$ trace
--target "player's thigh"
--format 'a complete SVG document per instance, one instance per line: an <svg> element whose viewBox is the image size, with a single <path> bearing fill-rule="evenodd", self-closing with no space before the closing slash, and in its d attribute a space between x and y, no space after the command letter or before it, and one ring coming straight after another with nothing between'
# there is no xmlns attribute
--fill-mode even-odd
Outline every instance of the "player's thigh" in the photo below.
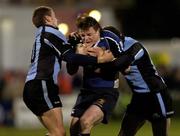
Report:
<svg viewBox="0 0 180 136"><path fill-rule="evenodd" d="M138 116L134 114L127 114L129 113L125 114L125 115L122 121L121 128L119 135L120 136L134 136L137 132L144 124L146 120L140 116Z"/></svg>
<svg viewBox="0 0 180 136"><path fill-rule="evenodd" d="M91 105L85 112L81 118L80 120L83 121L85 121L89 123L94 125L99 123L103 120L104 114L102 110L97 106L95 105Z"/></svg>
<svg viewBox="0 0 180 136"><path fill-rule="evenodd" d="M40 116L40 118L45 126L49 131L50 133L56 131L58 129L62 131L64 131L63 118L62 113L62 109L58 107L59 108L54 108L42 114L44 115Z"/></svg>

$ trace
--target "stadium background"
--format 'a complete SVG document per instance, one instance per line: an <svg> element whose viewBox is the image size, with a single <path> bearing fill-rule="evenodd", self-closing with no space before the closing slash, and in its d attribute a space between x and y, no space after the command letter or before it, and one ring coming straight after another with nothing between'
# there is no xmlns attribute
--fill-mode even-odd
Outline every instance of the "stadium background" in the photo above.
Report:
<svg viewBox="0 0 180 136"><path fill-rule="evenodd" d="M117 27L126 35L131 36L141 41L149 51L159 72L164 78L170 89L173 97L175 110L176 113L172 121L172 125L170 129L170 136L178 136L178 126L180 126L180 59L180 34L179 30L180 18L180 0L115 0L110 1L108 0L27 0L0 0L0 136L7 136L14 135L21 136L43 135L45 131L36 119L36 118L25 106L22 101L22 91L26 74L30 60L31 50L33 42L34 30L31 21L32 12L35 7L42 5L52 6L55 10L60 23L65 23L69 26L67 33L75 30L75 23L74 21L78 14L85 12L89 12L93 10L98 10L101 14L100 24L104 25L112 25ZM81 69L75 76L71 77L66 73L65 64L64 62L59 78L61 96L64 107L63 111L64 117L64 121L68 128L70 117L71 108L76 98L78 91L81 86ZM127 85L122 76L121 78L120 89L121 94L117 105L112 117L112 121L108 126L101 125L93 130L93 135L108 136L117 134L120 126L122 116L126 106L129 101L131 94ZM147 136L152 134L148 122L137 135L140 136Z"/></svg>

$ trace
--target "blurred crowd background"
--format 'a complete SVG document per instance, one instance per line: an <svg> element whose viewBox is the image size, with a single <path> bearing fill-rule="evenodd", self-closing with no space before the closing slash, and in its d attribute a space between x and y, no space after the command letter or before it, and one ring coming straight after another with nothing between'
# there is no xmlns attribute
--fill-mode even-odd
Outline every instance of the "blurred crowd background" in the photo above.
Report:
<svg viewBox="0 0 180 136"><path fill-rule="evenodd" d="M148 50L159 73L164 79L169 88L174 101L175 113L176 111L175 117L180 117L180 36L179 28L180 20L180 0L100 0L24 0L0 0L0 126L12 126L23 127L26 125L36 126L33 119L34 117L24 105L22 101L22 93L27 70L30 60L31 50L33 43L34 31L35 29L31 22L32 13L35 7L42 5L52 6L54 8L60 24L59 29L66 35L75 30L75 20L78 15L85 12L89 13L92 11L96 11L95 17L99 17L99 20L102 26L108 25L112 25L118 28L126 35L137 39L143 43ZM59 79L60 93L64 107L65 121L69 117L71 108L75 100L75 98L82 84L82 70L80 69L76 75L70 76L67 74L64 61L62 70L59 74ZM120 75L120 97L112 118L121 118L127 104L131 96L131 93L123 77Z"/></svg>

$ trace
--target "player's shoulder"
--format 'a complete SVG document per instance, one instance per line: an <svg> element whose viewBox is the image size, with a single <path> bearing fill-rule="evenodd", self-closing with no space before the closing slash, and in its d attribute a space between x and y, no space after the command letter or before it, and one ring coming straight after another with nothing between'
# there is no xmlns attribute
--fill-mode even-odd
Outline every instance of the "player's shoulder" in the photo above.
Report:
<svg viewBox="0 0 180 136"><path fill-rule="evenodd" d="M45 26L45 31L44 29L45 33L49 33L47 34L55 36L66 41L67 40L64 34L58 30L58 28L51 26L47 26L49 25Z"/></svg>

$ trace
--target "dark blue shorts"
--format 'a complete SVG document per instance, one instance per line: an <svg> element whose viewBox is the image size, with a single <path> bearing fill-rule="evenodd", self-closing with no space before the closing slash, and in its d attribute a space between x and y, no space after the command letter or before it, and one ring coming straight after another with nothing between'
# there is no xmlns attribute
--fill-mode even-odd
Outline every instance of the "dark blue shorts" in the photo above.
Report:
<svg viewBox="0 0 180 136"><path fill-rule="evenodd" d="M167 118L173 115L174 113L172 102L172 99L169 93L168 94L168 90L163 90L155 93L149 92L151 93L133 93L133 95L130 103L127 108L127 113L130 114L135 114L138 116L144 117L146 119L150 119L148 120L159 118Z"/></svg>
<svg viewBox="0 0 180 136"><path fill-rule="evenodd" d="M40 116L45 112L56 107L62 107L62 103L61 102L58 93L59 95L59 90L57 85L55 84L54 84L53 80L30 80L32 81L28 81L25 85L23 93L23 99L26 105L35 115Z"/></svg>
<svg viewBox="0 0 180 136"><path fill-rule="evenodd" d="M74 117L78 117L80 118L87 109L92 105L97 105L102 110L104 114L104 118L102 122L103 123L107 124L110 116L111 115L116 104L119 96L119 93L117 89L107 88L100 89L96 89L92 88L94 89L82 89L79 95L78 96L75 106L73 107L71 115Z"/></svg>

